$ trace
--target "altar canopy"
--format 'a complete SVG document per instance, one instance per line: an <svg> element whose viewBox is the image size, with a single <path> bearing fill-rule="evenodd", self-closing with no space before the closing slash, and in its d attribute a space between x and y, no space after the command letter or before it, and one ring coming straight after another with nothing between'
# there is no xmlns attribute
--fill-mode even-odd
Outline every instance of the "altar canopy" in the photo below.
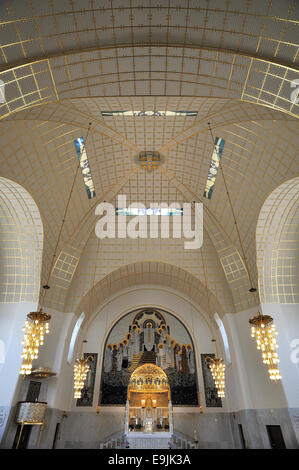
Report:
<svg viewBox="0 0 299 470"><path fill-rule="evenodd" d="M150 433L163 432L171 433L172 423L172 409L170 397L170 388L168 382L167 376L161 368L153 364L144 364L136 369L132 374L129 383L126 410L126 425L128 432Z"/></svg>

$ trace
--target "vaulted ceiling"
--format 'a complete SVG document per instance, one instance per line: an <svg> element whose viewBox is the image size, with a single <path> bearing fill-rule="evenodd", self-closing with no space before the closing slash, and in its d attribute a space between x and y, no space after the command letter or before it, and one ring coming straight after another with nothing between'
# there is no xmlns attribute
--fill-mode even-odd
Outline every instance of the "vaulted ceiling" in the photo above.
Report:
<svg viewBox="0 0 299 470"><path fill-rule="evenodd" d="M1 31L0 79L5 83L5 102L0 105L0 141L1 175L22 185L32 195L40 210L44 226L44 242L42 284L48 278L58 234L78 163L74 145L74 138L86 137L88 124L92 123L86 146L96 193L96 199L88 200L81 175L78 173L59 245L45 305L64 311L77 311L85 298L85 309L95 285L107 290L106 280L121 272L130 284L148 279L159 284L162 278L188 279L187 285L200 285L204 305L205 287L221 314L248 308L256 301L248 291L250 284L242 258L243 252L228 202L223 176L219 171L211 200L202 198L214 145L206 123L210 122L213 134L225 140L222 163L251 277L257 287L255 232L259 212L267 196L280 184L298 175L298 105L292 95L294 80L298 78L298 30L299 4L295 1L153 1L20 1L0 4ZM94 235L96 205L103 200L116 203L117 194L127 194L127 202L204 202L204 246L197 252L183 249L183 240L148 239L100 240ZM129 110L190 110L198 112L196 117L130 116L103 117L100 111ZM136 154L144 150L158 150L163 157L163 163L150 174L135 163ZM188 295L197 297L196 289L192 287ZM94 295L101 298L97 288Z"/></svg>

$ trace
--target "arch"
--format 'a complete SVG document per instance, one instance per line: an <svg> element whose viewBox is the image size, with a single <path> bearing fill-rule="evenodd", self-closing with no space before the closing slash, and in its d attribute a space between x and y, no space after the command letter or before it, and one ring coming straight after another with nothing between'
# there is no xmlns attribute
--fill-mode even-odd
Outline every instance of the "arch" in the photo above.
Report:
<svg viewBox="0 0 299 470"><path fill-rule="evenodd" d="M257 264L259 277L259 287L261 303L273 303L290 304L299 303L299 275L298 271L299 257L299 176L283 183L274 190L267 198L264 203L260 212L257 224L256 233Z"/></svg>
<svg viewBox="0 0 299 470"><path fill-rule="evenodd" d="M190 273L183 269L177 266L160 262L137 262L123 266L111 272L90 289L82 299L75 311L78 317L82 311L88 312L87 315L96 310L98 306L104 303L110 296L123 289L143 284L158 285L165 286L177 290L185 295L201 306L207 312L209 312L208 296L207 293L208 287L203 284L200 280ZM225 309L210 289L209 294L211 307L214 311L218 311L220 315L224 315Z"/></svg>
<svg viewBox="0 0 299 470"><path fill-rule="evenodd" d="M139 383L135 379L140 376L139 372L151 367L157 370L159 375L163 374L165 385L169 383L173 405L198 405L198 392L195 350L192 337L186 327L178 318L168 311L161 309L147 307L133 310L121 317L111 328L106 338L102 363L101 386L101 396L102 404L125 404L127 393L135 385L139 391L140 385L144 385L143 381ZM154 319L155 328L143 328L144 320L151 317ZM134 324L137 316L139 320ZM163 324L164 328L158 328Z"/></svg>
<svg viewBox="0 0 299 470"><path fill-rule="evenodd" d="M245 248L251 275L254 280L254 285L257 285L256 274L254 242L256 220L260 206L268 193L279 183L296 175L295 158L294 159L296 136L295 122L290 121L286 126L276 123L274 128L268 120L266 125L259 125L260 132L253 124L247 124L243 130L229 127L222 130L228 138L233 135L239 139L244 139L244 146L250 148L254 145L254 141L259 142L255 152L263 151L263 161L274 160L273 167L280 165L286 158L290 163L287 167L287 171L276 177L276 181L273 185L273 179L268 177L264 178L263 173L258 170L260 158L250 158L250 152L246 151L244 156L241 149L235 152L233 143L226 143L227 159L225 170L227 177L232 179L233 184L231 192L235 198L233 203L249 209L244 224L242 218L242 211L238 217L238 223L242 238L246 236L248 249L253 251L248 253ZM21 181L28 189L31 179L25 181L20 172L18 162L19 147L26 146L28 153L28 160L33 167L37 182L34 188L34 197L38 197L40 207L43 214L44 224L48 221L47 236L45 247L45 261L51 259L51 245L50 240L53 223L59 224L60 212L54 210L48 218L48 205L60 206L59 198L67 197L68 183L71 173L67 171L61 180L53 178L46 194L42 185L38 180L38 167L35 163L35 152L37 148L41 157L43 170L47 174L52 175L56 161L59 166L60 152L54 152L52 139L45 137L47 144L41 145L44 139L38 140L49 132L48 128L42 132L37 120L34 126L33 137L28 138L31 134L27 125L30 113L39 113L34 117L47 121L52 114L52 119L59 114L62 120L63 114L58 108L69 109L68 113L74 115L81 115L81 106L77 102L85 102L88 98L83 98L79 100L68 100L75 108L66 108L67 100L54 104L28 109L24 115L26 121L14 121L13 128L9 122L2 122L4 140L10 143L8 152L11 160L10 170L7 176L13 180ZM47 307L60 310L73 311L79 301L79 297L83 296L89 287L87 278L85 283L79 283L79 289L70 287L72 282L76 280L76 270L81 271L84 247L89 243L88 237L92 238L95 218L94 213L94 207L89 205L85 199L85 192L82 196L82 211L79 205L75 217L75 211L70 212L64 227L64 235L59 246L58 258L50 280L51 289L47 293L46 299ZM254 304L253 296L248 292L248 280L246 271L239 253L240 248L234 232L228 234L225 225L224 213L209 211L209 202L205 207L205 228L218 254L234 300L234 306L228 305L226 312L236 311L248 308ZM203 165L208 164L203 158L196 171L193 165L186 166L183 178L179 171L180 160L173 150L169 150L169 160L174 160L174 165L169 168L163 167L164 174L159 175L155 174L155 179L161 178L162 183L176 188L178 196L191 201L195 200L199 202L201 193L196 190L197 175L201 177ZM103 193L97 192L99 202L103 199L110 202L125 184L127 192L130 186L139 185L143 172L130 171L118 179L115 173L116 185L106 188L103 168L100 164L101 168L100 176L95 182L98 188L103 186ZM236 115L240 117L241 109L247 114L247 108L258 108L255 104L241 103L236 107L237 100L227 99L227 102L233 104ZM208 155L208 151L202 152L206 145L210 148L210 136L203 134L197 148L197 153ZM253 173L255 184L261 189L254 194L255 204L250 204L249 199L243 196L248 192L252 198L251 186ZM218 121L221 105L226 100L220 100L216 107L216 103L212 104L209 97L209 109L213 111ZM63 149L67 139L62 137L71 130L71 126L63 127L59 132L59 141ZM195 144L191 138L189 149L186 139L184 154L193 161L190 152ZM92 165L97 165L95 158L96 154L89 147L89 157ZM269 135L271 135L271 141L274 146L274 140L279 143L274 154L271 146L263 144L269 142ZM69 154L73 156L73 144L62 159L67 163ZM217 182L219 195L224 190L220 175ZM243 174L243 180L242 191L234 185ZM107 152L103 154L103 158L110 166L109 145ZM120 151L122 162L130 160L127 153ZM68 265L68 273L66 276L63 268L67 259L72 260ZM78 196L81 200L81 181L78 181ZM270 116L270 110L263 109L263 117ZM250 159L252 173L248 173L246 169ZM46 263L43 268L45 274L49 270L50 266ZM222 111L222 120L228 119L228 115ZM35 142L36 147L30 147L28 140ZM95 139L94 150L99 145L99 141ZM113 164L111 168L111 174L117 171ZM278 111L271 111L274 120ZM219 287L213 286L213 290L219 293ZM101 103L107 103L108 99L101 98ZM179 104L178 98L169 102ZM257 120L250 111L250 119ZM92 97L88 109L92 110ZM184 102L190 103L190 99L183 98ZM97 127L93 121L93 133ZM78 294L75 300L72 291ZM119 103L126 103L123 98ZM80 112L73 112L79 107ZM187 184L192 178L192 184ZM56 184L60 186L57 192ZM231 259L234 265L232 270ZM202 115L201 121L205 122ZM53 121L50 129L53 129ZM149 183L145 187L151 187ZM84 292L80 290L84 286ZM46 110L51 107L52 111ZM87 112L85 119L87 123Z"/></svg>
<svg viewBox="0 0 299 470"><path fill-rule="evenodd" d="M0 177L0 237L1 241L0 250L0 263L1 267L0 278L0 303L4 303L37 301L39 296L43 240L43 225L38 207L30 194L22 186L15 182L2 177Z"/></svg>
<svg viewBox="0 0 299 470"><path fill-rule="evenodd" d="M0 69L0 78L6 85L7 102L0 110L0 116L4 118L14 113L37 105L69 98L78 98L86 96L116 96L151 95L153 89L155 95L174 96L214 96L220 98L235 98L283 112L291 116L298 117L298 104L293 102L288 88L284 89L283 83L293 83L298 77L298 71L289 64L284 64L282 60L275 63L264 57L256 57L227 49L213 48L176 44L171 45L159 44L146 45L135 44L133 49L128 43L127 47L117 46L97 47L93 49L82 49L76 52L71 51L14 64ZM278 83L279 90L277 95L272 83L267 80L267 68L273 66L273 75ZM27 83L17 79L11 80L11 72L15 72L21 67L27 78ZM29 82L35 93L26 94L26 86ZM142 61L146 64L141 74L137 64ZM69 78L65 72L65 60L68 59ZM213 71L217 67L219 75L215 81ZM135 78L128 77L128 64ZM257 82L263 84L261 89L256 86ZM48 93L41 93L46 85ZM111 72L111 62L115 68ZM18 93L15 84L19 83ZM275 93L276 99L272 100ZM151 61L146 60L151 57Z"/></svg>

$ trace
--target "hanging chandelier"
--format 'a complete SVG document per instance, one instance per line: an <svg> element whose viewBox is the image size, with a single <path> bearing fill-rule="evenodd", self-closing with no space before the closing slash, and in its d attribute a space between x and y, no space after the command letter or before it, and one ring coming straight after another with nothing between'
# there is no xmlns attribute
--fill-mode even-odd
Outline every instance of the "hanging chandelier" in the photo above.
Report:
<svg viewBox="0 0 299 470"><path fill-rule="evenodd" d="M256 338L257 348L262 351L263 363L267 364L270 377L270 379L276 382L282 378L277 365L280 362L276 350L279 347L276 340L277 332L271 316L263 315L261 315L259 311L257 315L249 319L249 323L251 324L251 336ZM219 163L219 167L221 171L228 199L241 249L244 266L247 273L250 284L249 292L254 294L258 291L254 286L247 261L236 217L225 176L223 170L221 160L218 153ZM211 128L210 123L207 124L210 132L213 143L215 142ZM258 295L255 303L258 305Z"/></svg>
<svg viewBox="0 0 299 470"><path fill-rule="evenodd" d="M212 376L214 380L215 386L217 390L217 394L219 398L225 398L225 369L226 367L223 359L217 357L213 358L209 356L205 359L211 371Z"/></svg>
<svg viewBox="0 0 299 470"><path fill-rule="evenodd" d="M39 312L32 312L27 315L27 320L25 321L25 325L23 329L24 333L24 338L22 342L24 345L23 351L21 356L23 360L21 368L19 373L22 375L30 375L32 370L32 364L33 360L38 358L39 347L43 344L44 339L44 335L49 333L49 323L51 316L45 313L40 310Z"/></svg>
<svg viewBox="0 0 299 470"><path fill-rule="evenodd" d="M273 317L266 315L262 315L258 311L258 315L253 317L248 320L251 325L251 337L254 337L256 340L258 350L261 350L262 354L263 363L267 365L269 374L271 380L277 381L282 378L280 374L278 366L279 360L278 354L276 350L278 346L276 339L278 333L273 322Z"/></svg>
<svg viewBox="0 0 299 470"><path fill-rule="evenodd" d="M74 398L76 399L80 399L81 397L82 390L89 371L90 367L88 363L89 360L93 360L92 356L85 357L87 358L82 357L79 359L77 359L74 365Z"/></svg>
<svg viewBox="0 0 299 470"><path fill-rule="evenodd" d="M50 287L49 283L55 261L58 247L70 202L73 192L77 175L81 164L81 157L79 160L74 177L65 209L56 244L53 255L51 264L48 275L47 282L42 286L44 290L44 294L40 302L40 310L37 312L32 312L28 314L23 331L25 332L22 344L24 344L22 355L23 362L19 373L24 376L26 375L30 375L32 370L32 361L38 358L39 346L43 345L44 337L45 334L49 333L49 323L51 316L42 312L42 306L44 305L46 294ZM89 123L85 142L86 142L90 131L91 123Z"/></svg>

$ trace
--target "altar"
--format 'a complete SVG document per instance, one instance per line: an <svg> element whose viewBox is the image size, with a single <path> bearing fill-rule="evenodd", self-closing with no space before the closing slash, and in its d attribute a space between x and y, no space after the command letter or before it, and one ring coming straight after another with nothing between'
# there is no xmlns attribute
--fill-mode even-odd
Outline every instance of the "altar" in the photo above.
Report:
<svg viewBox="0 0 299 470"><path fill-rule="evenodd" d="M145 433L152 433L154 429L154 425L153 420L152 418L148 418L144 420L146 421L145 422L144 429Z"/></svg>
<svg viewBox="0 0 299 470"><path fill-rule="evenodd" d="M167 376L161 368L153 364L144 364L136 369L132 374L129 382L126 406L125 431L126 437L130 448L169 448L170 443L173 431L172 410L172 406L170 398L170 391Z"/></svg>

